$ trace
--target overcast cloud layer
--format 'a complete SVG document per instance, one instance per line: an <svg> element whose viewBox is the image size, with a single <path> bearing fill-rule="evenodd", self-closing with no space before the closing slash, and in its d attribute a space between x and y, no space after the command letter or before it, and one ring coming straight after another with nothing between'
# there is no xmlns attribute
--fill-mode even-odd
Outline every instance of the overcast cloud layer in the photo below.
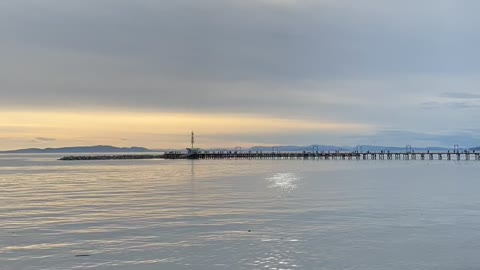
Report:
<svg viewBox="0 0 480 270"><path fill-rule="evenodd" d="M430 0L418 1L265 0L137 1L115 0L46 0L42 1L2 0L0 7L0 107L11 109L87 109L92 108L157 111L161 112L244 113L262 116L362 124L374 127L377 134L373 136L344 135L342 144L425 144L450 146L457 142L469 146L480 145L478 120L480 115L480 60L479 1ZM315 139L313 134L288 134L278 137L277 143L339 143L328 137ZM253 135L245 140L262 142L275 141L275 137Z"/></svg>

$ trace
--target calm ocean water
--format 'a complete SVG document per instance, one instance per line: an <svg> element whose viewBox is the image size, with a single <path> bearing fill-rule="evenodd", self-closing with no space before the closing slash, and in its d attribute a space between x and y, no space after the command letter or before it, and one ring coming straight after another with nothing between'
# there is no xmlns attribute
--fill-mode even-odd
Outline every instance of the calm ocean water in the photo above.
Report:
<svg viewBox="0 0 480 270"><path fill-rule="evenodd" d="M480 231L480 161L323 161L222 160L208 161L172 160L56 162L59 155L0 155L0 270L80 269L361 269L417 269L426 270L479 269Z"/></svg>

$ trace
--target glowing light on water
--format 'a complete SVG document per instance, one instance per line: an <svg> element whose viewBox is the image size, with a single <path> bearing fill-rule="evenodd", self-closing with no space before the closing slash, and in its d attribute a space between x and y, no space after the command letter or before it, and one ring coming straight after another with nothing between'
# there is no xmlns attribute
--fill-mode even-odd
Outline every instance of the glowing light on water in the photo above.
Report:
<svg viewBox="0 0 480 270"><path fill-rule="evenodd" d="M266 179L271 183L270 187L273 188L277 188L285 191L289 191L293 190L297 188L297 183L299 179L295 174L291 173L277 173L272 176L272 177Z"/></svg>

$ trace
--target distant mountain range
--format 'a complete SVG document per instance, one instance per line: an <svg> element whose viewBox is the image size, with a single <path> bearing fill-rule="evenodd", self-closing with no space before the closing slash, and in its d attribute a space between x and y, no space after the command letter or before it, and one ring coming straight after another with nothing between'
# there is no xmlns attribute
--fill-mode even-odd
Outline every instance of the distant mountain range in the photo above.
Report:
<svg viewBox="0 0 480 270"><path fill-rule="evenodd" d="M241 149L244 151L250 151L254 152L258 151L267 152L275 151L290 152L300 152L307 151L305 152L320 151L336 151L349 152L358 150L364 152L368 151L373 152L387 151L394 152L406 152L406 147L400 147L378 146L364 145L356 147L320 145L300 146L295 146L291 145L289 146L257 146ZM33 148L5 151L0 151L1 154L42 153L125 153L156 152L171 151L169 150L153 150L142 147L118 147L102 145L98 145L96 146L62 147L63 148L47 148L43 149L37 148ZM424 152L428 151L435 152L452 150L451 148L437 147L425 147L421 148L412 148L411 150L418 152ZM234 149L219 149L204 149L215 151L219 150L230 151L234 151ZM477 147L468 149L471 150L480 151L480 147ZM465 150L461 148L460 150Z"/></svg>
<svg viewBox="0 0 480 270"><path fill-rule="evenodd" d="M242 149L248 151L257 151L268 152L272 151L295 152L301 152L305 151L308 152L317 151L322 152L335 151L350 152L357 151L368 152L366 151L375 152L385 151L396 152L405 152L407 151L406 147L379 146L368 145L354 146L356 147L344 146L318 145L310 145L308 146L255 146L248 149ZM440 147L412 147L410 150L417 152L428 152L426 151L435 152L453 150L452 148ZM480 147L468 149L473 150L480 151ZM469 148L461 148L458 150L464 150Z"/></svg>
<svg viewBox="0 0 480 270"><path fill-rule="evenodd" d="M363 145L359 146L358 145L359 150L360 152L360 150L364 152L368 151L373 152L387 151L394 152L406 152L408 148L404 147L400 147L382 146ZM452 150L451 148L439 147L412 147L410 150L417 152L428 152L426 151L436 152ZM350 149L354 150L357 150L357 147L353 148Z"/></svg>
<svg viewBox="0 0 480 270"><path fill-rule="evenodd" d="M312 145L310 146L273 146L275 147L268 146L270 147L264 146L255 146L248 149L246 150L254 152L258 151L267 152L274 150L273 151L296 152L301 152L305 151L309 152L313 151L317 151L317 147L316 145ZM318 145L318 151L351 151L352 149L348 147L331 146L323 145Z"/></svg>
<svg viewBox="0 0 480 270"><path fill-rule="evenodd" d="M151 152L153 151L142 147L132 147L124 148L109 146L99 145L97 146L87 146L73 147L51 148L47 148L43 149L37 148L32 148L15 150L7 151L0 151L0 153L15 153L19 154L24 153L120 153L143 152Z"/></svg>

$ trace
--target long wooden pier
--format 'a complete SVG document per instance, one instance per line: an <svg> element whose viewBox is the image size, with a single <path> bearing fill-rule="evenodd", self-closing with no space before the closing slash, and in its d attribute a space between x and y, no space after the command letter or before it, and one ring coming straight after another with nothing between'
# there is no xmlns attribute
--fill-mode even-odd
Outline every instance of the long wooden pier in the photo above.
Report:
<svg viewBox="0 0 480 270"><path fill-rule="evenodd" d="M364 153L354 152L265 152L249 152L224 151L220 152L200 152L192 154L188 154L177 152L166 153L161 155L112 155L90 156L67 156L60 159L65 161L86 160L102 160L157 159L202 159L206 160L221 159L273 159L293 160L297 159L328 160L458 160L475 160L480 161L480 152L471 151L455 152L418 152L420 153L412 152L399 153L383 152L368 152Z"/></svg>
<svg viewBox="0 0 480 270"><path fill-rule="evenodd" d="M398 153L376 152L359 153L355 152L347 153L340 152L330 153L307 152L297 153L291 153L287 152L283 153L274 152L270 153L248 153L229 152L225 153L200 153L189 156L190 159L307 159L330 160L480 160L480 153L470 152L454 152L432 153L428 152L416 153Z"/></svg>

